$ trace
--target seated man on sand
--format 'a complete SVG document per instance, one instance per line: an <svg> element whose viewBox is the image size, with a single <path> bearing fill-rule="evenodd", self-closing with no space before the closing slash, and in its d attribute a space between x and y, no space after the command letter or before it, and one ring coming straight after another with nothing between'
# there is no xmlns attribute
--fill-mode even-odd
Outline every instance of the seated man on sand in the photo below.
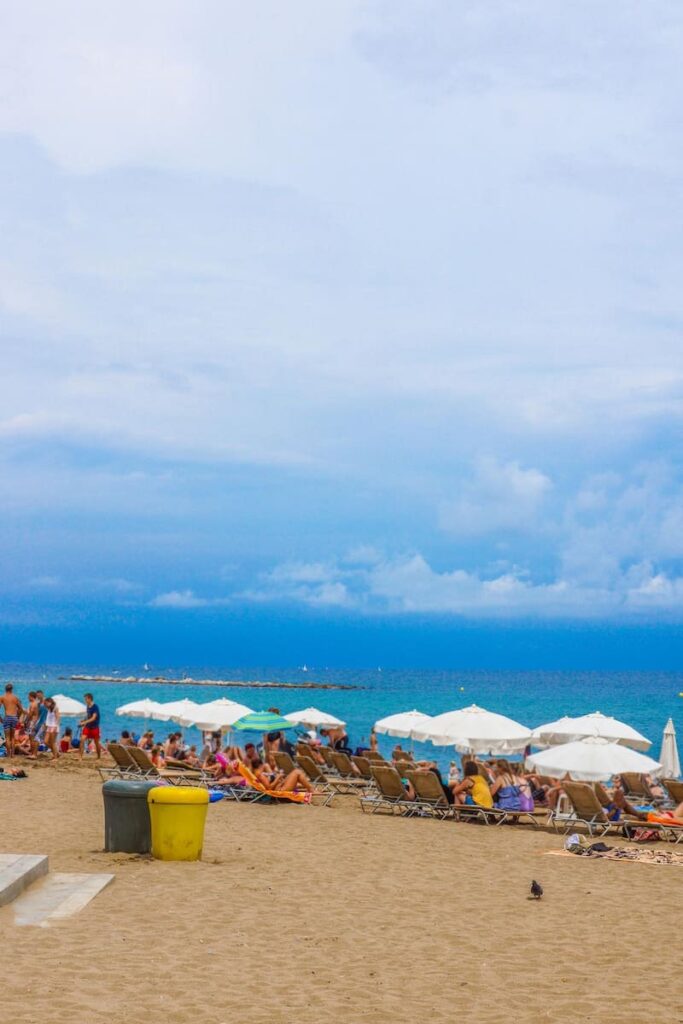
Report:
<svg viewBox="0 0 683 1024"><path fill-rule="evenodd" d="M128 747L134 746L136 745L128 730L122 730L120 737L119 743L121 746Z"/></svg>
<svg viewBox="0 0 683 1024"><path fill-rule="evenodd" d="M493 809L493 798L487 781L480 773L479 766L473 761L467 761L464 765L464 777L462 781L452 786L455 804L480 806L489 809Z"/></svg>

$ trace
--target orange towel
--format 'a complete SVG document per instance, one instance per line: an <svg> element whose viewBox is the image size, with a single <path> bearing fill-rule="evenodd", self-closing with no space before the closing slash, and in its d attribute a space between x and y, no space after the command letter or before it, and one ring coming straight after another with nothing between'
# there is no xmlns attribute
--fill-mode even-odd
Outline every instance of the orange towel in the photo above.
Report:
<svg viewBox="0 0 683 1024"><path fill-rule="evenodd" d="M682 822L677 821L671 816L661 814L657 814L653 812L648 812L647 817L648 822L663 824L673 827L683 827Z"/></svg>
<svg viewBox="0 0 683 1024"><path fill-rule="evenodd" d="M238 763L238 771L252 788L269 796L276 799L282 799L300 803L309 803L311 794L307 792L297 792L277 790L268 788L262 784L253 772L244 763Z"/></svg>

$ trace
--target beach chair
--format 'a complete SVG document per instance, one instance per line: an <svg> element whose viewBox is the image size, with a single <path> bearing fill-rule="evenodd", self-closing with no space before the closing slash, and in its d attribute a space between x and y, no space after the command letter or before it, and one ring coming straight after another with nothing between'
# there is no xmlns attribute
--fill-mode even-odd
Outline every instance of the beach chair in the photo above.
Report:
<svg viewBox="0 0 683 1024"><path fill-rule="evenodd" d="M283 751L273 752L273 757L276 767L287 774L296 768L296 765L289 753Z"/></svg>
<svg viewBox="0 0 683 1024"><path fill-rule="evenodd" d="M365 756L371 763L376 764L374 763L390 766L390 762L381 754L377 751L366 751Z"/></svg>
<svg viewBox="0 0 683 1024"><path fill-rule="evenodd" d="M434 772L422 769L418 769L414 771L408 771L406 776L415 790L417 802L421 809L426 810L434 816L441 819L452 816L452 807L449 803L442 786Z"/></svg>
<svg viewBox="0 0 683 1024"><path fill-rule="evenodd" d="M98 765L98 769L100 776L104 781L108 777L115 776L119 778L133 778L140 775L140 770L135 762L128 752L130 748L117 743L112 742L107 745L107 750L114 761L114 766Z"/></svg>
<svg viewBox="0 0 683 1024"><path fill-rule="evenodd" d="M358 770L360 777L369 782L374 784L370 760L365 756L355 755L351 757L351 761Z"/></svg>
<svg viewBox="0 0 683 1024"><path fill-rule="evenodd" d="M349 755L344 752L336 751L331 751L331 755L332 765L341 778L358 780L360 778L359 771L353 764Z"/></svg>
<svg viewBox="0 0 683 1024"><path fill-rule="evenodd" d="M410 798L397 771L392 766L373 765L373 774L378 792L362 796L360 802L362 811L373 814L384 811L392 814L397 813L408 816L418 813L420 809L418 803Z"/></svg>
<svg viewBox="0 0 683 1024"><path fill-rule="evenodd" d="M562 784L572 808L569 814L560 814L555 810L551 810L549 816L549 822L556 831L563 831L565 835L570 831L582 825L586 827L590 835L605 836L609 831L623 833L623 819L619 821L612 821L608 816L593 787L589 784L565 780Z"/></svg>
<svg viewBox="0 0 683 1024"><path fill-rule="evenodd" d="M238 771L247 782L247 786L262 796L275 801L303 804L302 803L311 803L311 794L307 791L287 791L272 789L264 785L246 765L240 762L238 766Z"/></svg>
<svg viewBox="0 0 683 1024"><path fill-rule="evenodd" d="M158 769L153 763L147 752L137 747L127 747L126 750L139 770L138 778L151 779L159 778L176 785L201 785L214 781L212 776L208 776L202 771L188 768L183 770L162 768Z"/></svg>
<svg viewBox="0 0 683 1024"><path fill-rule="evenodd" d="M321 766L311 758L300 754L296 759L298 766L303 769L310 780L320 792L335 795L362 795L366 790L368 785L364 780L356 778L344 778L338 775L325 772Z"/></svg>
<svg viewBox="0 0 683 1024"><path fill-rule="evenodd" d="M540 818L548 819L545 809L530 811L506 809L496 807L486 808L480 805L466 804L454 804L452 808L452 817L458 821L477 821L485 825L524 824L529 824L536 828L540 828Z"/></svg>
<svg viewBox="0 0 683 1024"><path fill-rule="evenodd" d="M669 796L674 805L677 806L681 803L683 803L683 781L671 779L662 779L661 781Z"/></svg>
<svg viewBox="0 0 683 1024"><path fill-rule="evenodd" d="M324 772L321 766L310 757L302 754L296 756L296 763L305 773L315 788L315 795L322 797L322 806L329 806L335 795L341 795L337 784L344 786L344 781L330 776Z"/></svg>
<svg viewBox="0 0 683 1024"><path fill-rule="evenodd" d="M330 746L320 746L319 751L325 762L325 768L329 773L337 774L337 770L334 764L333 755L335 752Z"/></svg>
<svg viewBox="0 0 683 1024"><path fill-rule="evenodd" d="M636 773L620 773L626 796L631 801L654 805L661 804L661 798L655 797L647 781L644 776Z"/></svg>

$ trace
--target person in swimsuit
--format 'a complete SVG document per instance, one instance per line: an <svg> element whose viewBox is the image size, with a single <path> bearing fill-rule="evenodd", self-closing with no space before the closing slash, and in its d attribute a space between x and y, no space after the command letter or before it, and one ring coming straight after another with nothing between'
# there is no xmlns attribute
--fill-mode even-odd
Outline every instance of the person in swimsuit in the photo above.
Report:
<svg viewBox="0 0 683 1024"><path fill-rule="evenodd" d="M60 725L60 713L55 702L52 698L46 698L45 705L47 709L47 713L45 723L45 743L51 751L53 759L57 759L59 755L58 744Z"/></svg>
<svg viewBox="0 0 683 1024"><path fill-rule="evenodd" d="M19 698L13 693L13 683L7 683L5 687L5 692L0 698L0 707L2 710L6 749L9 760L14 756L15 748L15 734L23 709Z"/></svg>

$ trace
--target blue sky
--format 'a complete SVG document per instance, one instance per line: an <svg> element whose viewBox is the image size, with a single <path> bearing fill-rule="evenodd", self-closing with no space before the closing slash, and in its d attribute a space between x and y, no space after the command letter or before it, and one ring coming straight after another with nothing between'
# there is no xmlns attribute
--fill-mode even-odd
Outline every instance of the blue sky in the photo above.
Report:
<svg viewBox="0 0 683 1024"><path fill-rule="evenodd" d="M0 629L8 655L49 655L97 636L102 650L175 633L188 661L201 637L249 637L243 654L268 642L277 662L297 646L273 637L316 635L330 662L347 657L347 643L391 657L398 629L419 639L417 659L448 635L527 637L540 662L558 637L600 636L619 650L619 630L665 651L683 618L683 367L681 273L681 124L683 17L679 4L601 6L590 3L271 2L119 3L113 7L55 0L7 7L0 36L0 338Z"/></svg>

